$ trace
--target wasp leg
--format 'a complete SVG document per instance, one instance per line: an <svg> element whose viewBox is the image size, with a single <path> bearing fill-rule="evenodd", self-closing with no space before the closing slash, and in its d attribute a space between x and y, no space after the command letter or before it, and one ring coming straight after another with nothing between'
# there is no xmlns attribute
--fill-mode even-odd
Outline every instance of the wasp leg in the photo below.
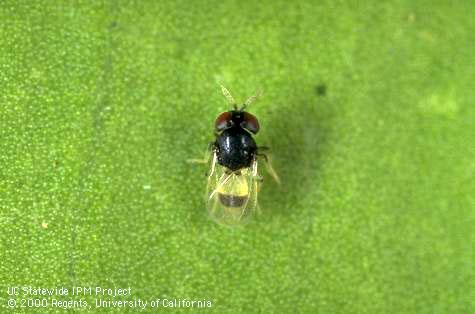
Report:
<svg viewBox="0 0 475 314"><path fill-rule="evenodd" d="M187 159L188 164L189 163L192 163L205 164L209 162L209 156L208 156L201 159Z"/></svg>
<svg viewBox="0 0 475 314"><path fill-rule="evenodd" d="M216 159L215 142L211 142L208 144L208 148L204 155L205 156L201 159L187 159L188 164L189 163L194 163L205 164L209 163L210 157L213 156L213 158L210 171L205 173L206 178L207 177L211 177L211 176L214 172L216 163Z"/></svg>
<svg viewBox="0 0 475 314"><path fill-rule="evenodd" d="M201 159L197 158L191 159L187 159L187 162L190 163L196 163L205 164L209 162L211 154L209 153L214 151L214 147L215 143L214 142L210 142L208 145L208 149L206 150L203 158Z"/></svg>
<svg viewBox="0 0 475 314"><path fill-rule="evenodd" d="M266 146L259 146L258 148L258 152L263 151L269 151L270 149L270 147Z"/></svg>
<svg viewBox="0 0 475 314"><path fill-rule="evenodd" d="M257 156L263 158L265 162L266 169L269 174L274 179L276 183L280 185L281 183L280 179L277 173L272 166L270 159L267 154L262 154L258 153Z"/></svg>

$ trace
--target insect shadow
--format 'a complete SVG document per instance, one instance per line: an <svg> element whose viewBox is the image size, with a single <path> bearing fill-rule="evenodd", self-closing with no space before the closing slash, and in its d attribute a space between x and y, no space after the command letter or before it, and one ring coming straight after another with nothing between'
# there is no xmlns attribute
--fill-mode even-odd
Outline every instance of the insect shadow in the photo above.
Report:
<svg viewBox="0 0 475 314"><path fill-rule="evenodd" d="M321 92L321 88L317 88L314 94L303 94L301 98L293 99L272 106L272 110L267 113L268 117L262 127L268 135L265 139L259 139L259 144L270 146L274 166L280 177L282 182L280 186L276 185L269 176L265 176L264 186L260 194L260 206L265 220L277 215L289 215L298 207L300 202L311 192L319 189L321 174L321 161L323 156L328 153L329 141L332 132L333 108L328 99ZM264 172L261 165L261 172Z"/></svg>

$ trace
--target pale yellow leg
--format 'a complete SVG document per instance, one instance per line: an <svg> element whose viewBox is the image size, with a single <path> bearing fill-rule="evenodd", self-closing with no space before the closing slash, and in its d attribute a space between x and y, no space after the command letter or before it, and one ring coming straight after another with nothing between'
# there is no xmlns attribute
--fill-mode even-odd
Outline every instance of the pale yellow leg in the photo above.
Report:
<svg viewBox="0 0 475 314"><path fill-rule="evenodd" d="M204 157L201 159L196 159L198 158L192 159L187 159L186 161L189 163L194 163L205 164L209 162L210 156L210 152L208 151L206 151Z"/></svg>
<svg viewBox="0 0 475 314"><path fill-rule="evenodd" d="M272 166L270 158L266 155L259 155L265 157L263 158L265 163L266 169L270 176L274 179L276 183L280 185L281 183L281 181L277 173Z"/></svg>

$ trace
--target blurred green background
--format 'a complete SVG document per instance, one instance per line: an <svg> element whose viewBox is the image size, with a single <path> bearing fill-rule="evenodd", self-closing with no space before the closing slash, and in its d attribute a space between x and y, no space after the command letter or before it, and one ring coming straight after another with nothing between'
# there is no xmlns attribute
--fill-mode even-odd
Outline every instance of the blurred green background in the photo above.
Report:
<svg viewBox="0 0 475 314"><path fill-rule="evenodd" d="M475 4L471 1L260 1L1 1L0 6L0 307L7 313L7 286L28 285L37 287L74 286L132 287L132 297L148 300L158 298L212 300L213 308L190 311L225 313L474 313L475 289L474 250L475 100ZM272 147L274 165L284 183L278 187L267 175L259 197L263 214L248 226L228 230L208 219L203 203L206 166L186 164L186 159L201 157L213 135L212 124L217 114L229 108L219 89L218 81L227 86L241 101L261 88L265 95L250 108L262 125L256 142Z"/></svg>

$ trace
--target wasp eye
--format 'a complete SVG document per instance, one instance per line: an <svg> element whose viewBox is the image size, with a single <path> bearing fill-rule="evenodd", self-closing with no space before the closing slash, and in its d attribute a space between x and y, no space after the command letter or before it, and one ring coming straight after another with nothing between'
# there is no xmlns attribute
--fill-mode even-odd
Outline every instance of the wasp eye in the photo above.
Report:
<svg viewBox="0 0 475 314"><path fill-rule="evenodd" d="M224 112L220 114L215 121L215 129L218 131L222 131L229 128L233 125L231 112Z"/></svg>
<svg viewBox="0 0 475 314"><path fill-rule="evenodd" d="M257 119L255 116L247 112L244 112L243 115L243 120L240 125L243 128L254 134L256 134L259 130L260 127Z"/></svg>

